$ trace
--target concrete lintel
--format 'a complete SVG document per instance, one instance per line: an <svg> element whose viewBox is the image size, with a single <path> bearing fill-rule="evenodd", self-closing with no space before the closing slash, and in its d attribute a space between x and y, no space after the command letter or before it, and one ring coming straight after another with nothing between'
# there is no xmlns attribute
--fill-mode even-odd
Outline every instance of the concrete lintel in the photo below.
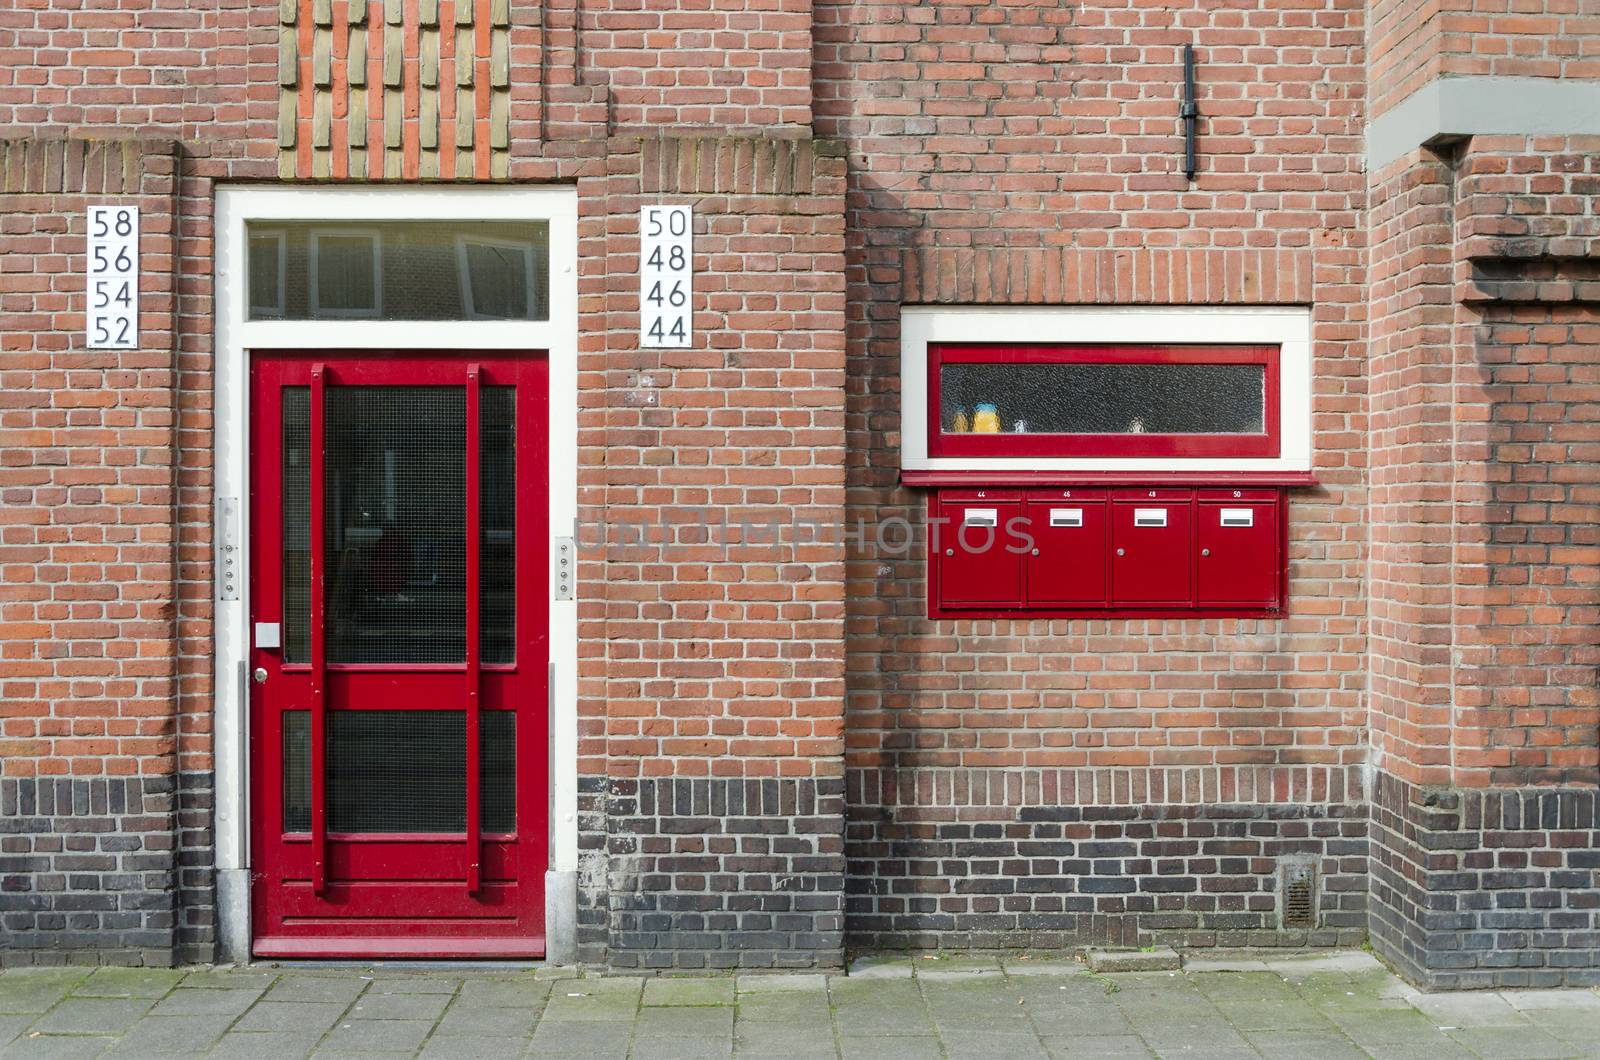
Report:
<svg viewBox="0 0 1600 1060"><path fill-rule="evenodd" d="M1368 124L1366 140L1368 171L1380 169L1416 148L1436 140L1488 134L1535 135L1600 135L1600 81L1517 77L1465 76L1440 78L1430 82Z"/></svg>

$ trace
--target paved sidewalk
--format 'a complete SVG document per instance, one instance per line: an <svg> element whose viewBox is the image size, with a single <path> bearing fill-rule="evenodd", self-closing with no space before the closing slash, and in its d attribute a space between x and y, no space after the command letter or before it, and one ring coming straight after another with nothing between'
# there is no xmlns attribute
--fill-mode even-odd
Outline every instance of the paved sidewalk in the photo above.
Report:
<svg viewBox="0 0 1600 1060"><path fill-rule="evenodd" d="M1600 993L1586 990L1420 995L1364 953L1345 952L1285 958L1193 961L1184 972L1093 976L1076 963L1023 958L863 959L848 976L803 975L679 978L579 977L560 969L293 967L194 970L16 969L0 973L0 1057L261 1057L280 1060L306 1056L541 1057L739 1057L806 1058L980 1057L989 1060L1029 1057L1421 1057L1600 1057Z"/></svg>

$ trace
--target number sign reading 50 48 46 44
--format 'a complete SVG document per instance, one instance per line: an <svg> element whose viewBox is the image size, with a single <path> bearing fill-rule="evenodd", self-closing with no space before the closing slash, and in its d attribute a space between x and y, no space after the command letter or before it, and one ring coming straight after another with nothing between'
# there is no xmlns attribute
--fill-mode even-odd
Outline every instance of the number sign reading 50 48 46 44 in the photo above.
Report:
<svg viewBox="0 0 1600 1060"><path fill-rule="evenodd" d="M86 333L87 347L97 349L137 349L139 340L139 212L136 206L91 206L88 212Z"/></svg>
<svg viewBox="0 0 1600 1060"><path fill-rule="evenodd" d="M647 348L689 348L692 344L693 277L692 256L693 211L688 205L645 206L641 211L640 324L640 344Z"/></svg>

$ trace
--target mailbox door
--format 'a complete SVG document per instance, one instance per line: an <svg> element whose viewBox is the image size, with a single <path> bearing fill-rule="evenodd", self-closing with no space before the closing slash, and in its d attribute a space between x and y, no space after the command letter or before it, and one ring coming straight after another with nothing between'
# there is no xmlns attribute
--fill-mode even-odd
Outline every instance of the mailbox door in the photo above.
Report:
<svg viewBox="0 0 1600 1060"><path fill-rule="evenodd" d="M1023 506L1017 500L945 500L940 505L945 521L939 528L935 545L939 576L938 598L942 606L951 608L1020 607L1023 599L1022 589L1023 555L1020 542L1009 528L1014 526Z"/></svg>
<svg viewBox="0 0 1600 1060"><path fill-rule="evenodd" d="M1279 542L1276 502L1230 502L1199 504L1198 559L1199 604L1203 606L1227 605L1257 608L1276 608L1279 604Z"/></svg>
<svg viewBox="0 0 1600 1060"><path fill-rule="evenodd" d="M1113 503L1112 526L1112 603L1118 606L1191 606L1194 601L1192 582L1191 502L1186 498L1165 495L1139 500L1120 500Z"/></svg>
<svg viewBox="0 0 1600 1060"><path fill-rule="evenodd" d="M1026 561L1027 598L1030 606L1101 607L1106 603L1108 586L1105 505L1100 499L1043 498L1030 500L1027 505L1028 530L1035 544Z"/></svg>

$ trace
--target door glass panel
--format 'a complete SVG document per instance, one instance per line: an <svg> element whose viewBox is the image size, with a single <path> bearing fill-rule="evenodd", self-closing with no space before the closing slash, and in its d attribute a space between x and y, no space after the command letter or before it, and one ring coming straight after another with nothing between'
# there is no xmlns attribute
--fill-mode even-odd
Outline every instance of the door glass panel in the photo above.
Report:
<svg viewBox="0 0 1600 1060"><path fill-rule="evenodd" d="M461 387L328 387L326 391L325 497L327 662L332 663L459 663L465 660L465 389ZM515 659L515 440L513 387L483 387L480 414L480 652L484 663L509 663ZM309 661L309 390L303 386L283 390L283 641L285 662Z"/></svg>
<svg viewBox="0 0 1600 1060"><path fill-rule="evenodd" d="M465 714L460 711L389 711L337 710L329 713L328 786L329 831L337 832L394 833L465 832ZM515 830L515 714L510 711L484 711L480 716L480 819L483 832L508 833ZM310 831L309 713L305 711L284 712L284 831Z"/></svg>
<svg viewBox="0 0 1600 1060"><path fill-rule="evenodd" d="M1265 367L1260 364L1210 364L1020 363L949 363L940 367L941 428L943 433L1095 434L1259 434L1265 430Z"/></svg>
<svg viewBox="0 0 1600 1060"><path fill-rule="evenodd" d="M332 663L458 663L465 659L465 387L332 387L326 389L325 484L327 662Z"/></svg>
<svg viewBox="0 0 1600 1060"><path fill-rule="evenodd" d="M282 436L281 499L282 569L282 650L285 662L305 662L309 660L310 564L309 387L287 387L282 390L281 405Z"/></svg>

